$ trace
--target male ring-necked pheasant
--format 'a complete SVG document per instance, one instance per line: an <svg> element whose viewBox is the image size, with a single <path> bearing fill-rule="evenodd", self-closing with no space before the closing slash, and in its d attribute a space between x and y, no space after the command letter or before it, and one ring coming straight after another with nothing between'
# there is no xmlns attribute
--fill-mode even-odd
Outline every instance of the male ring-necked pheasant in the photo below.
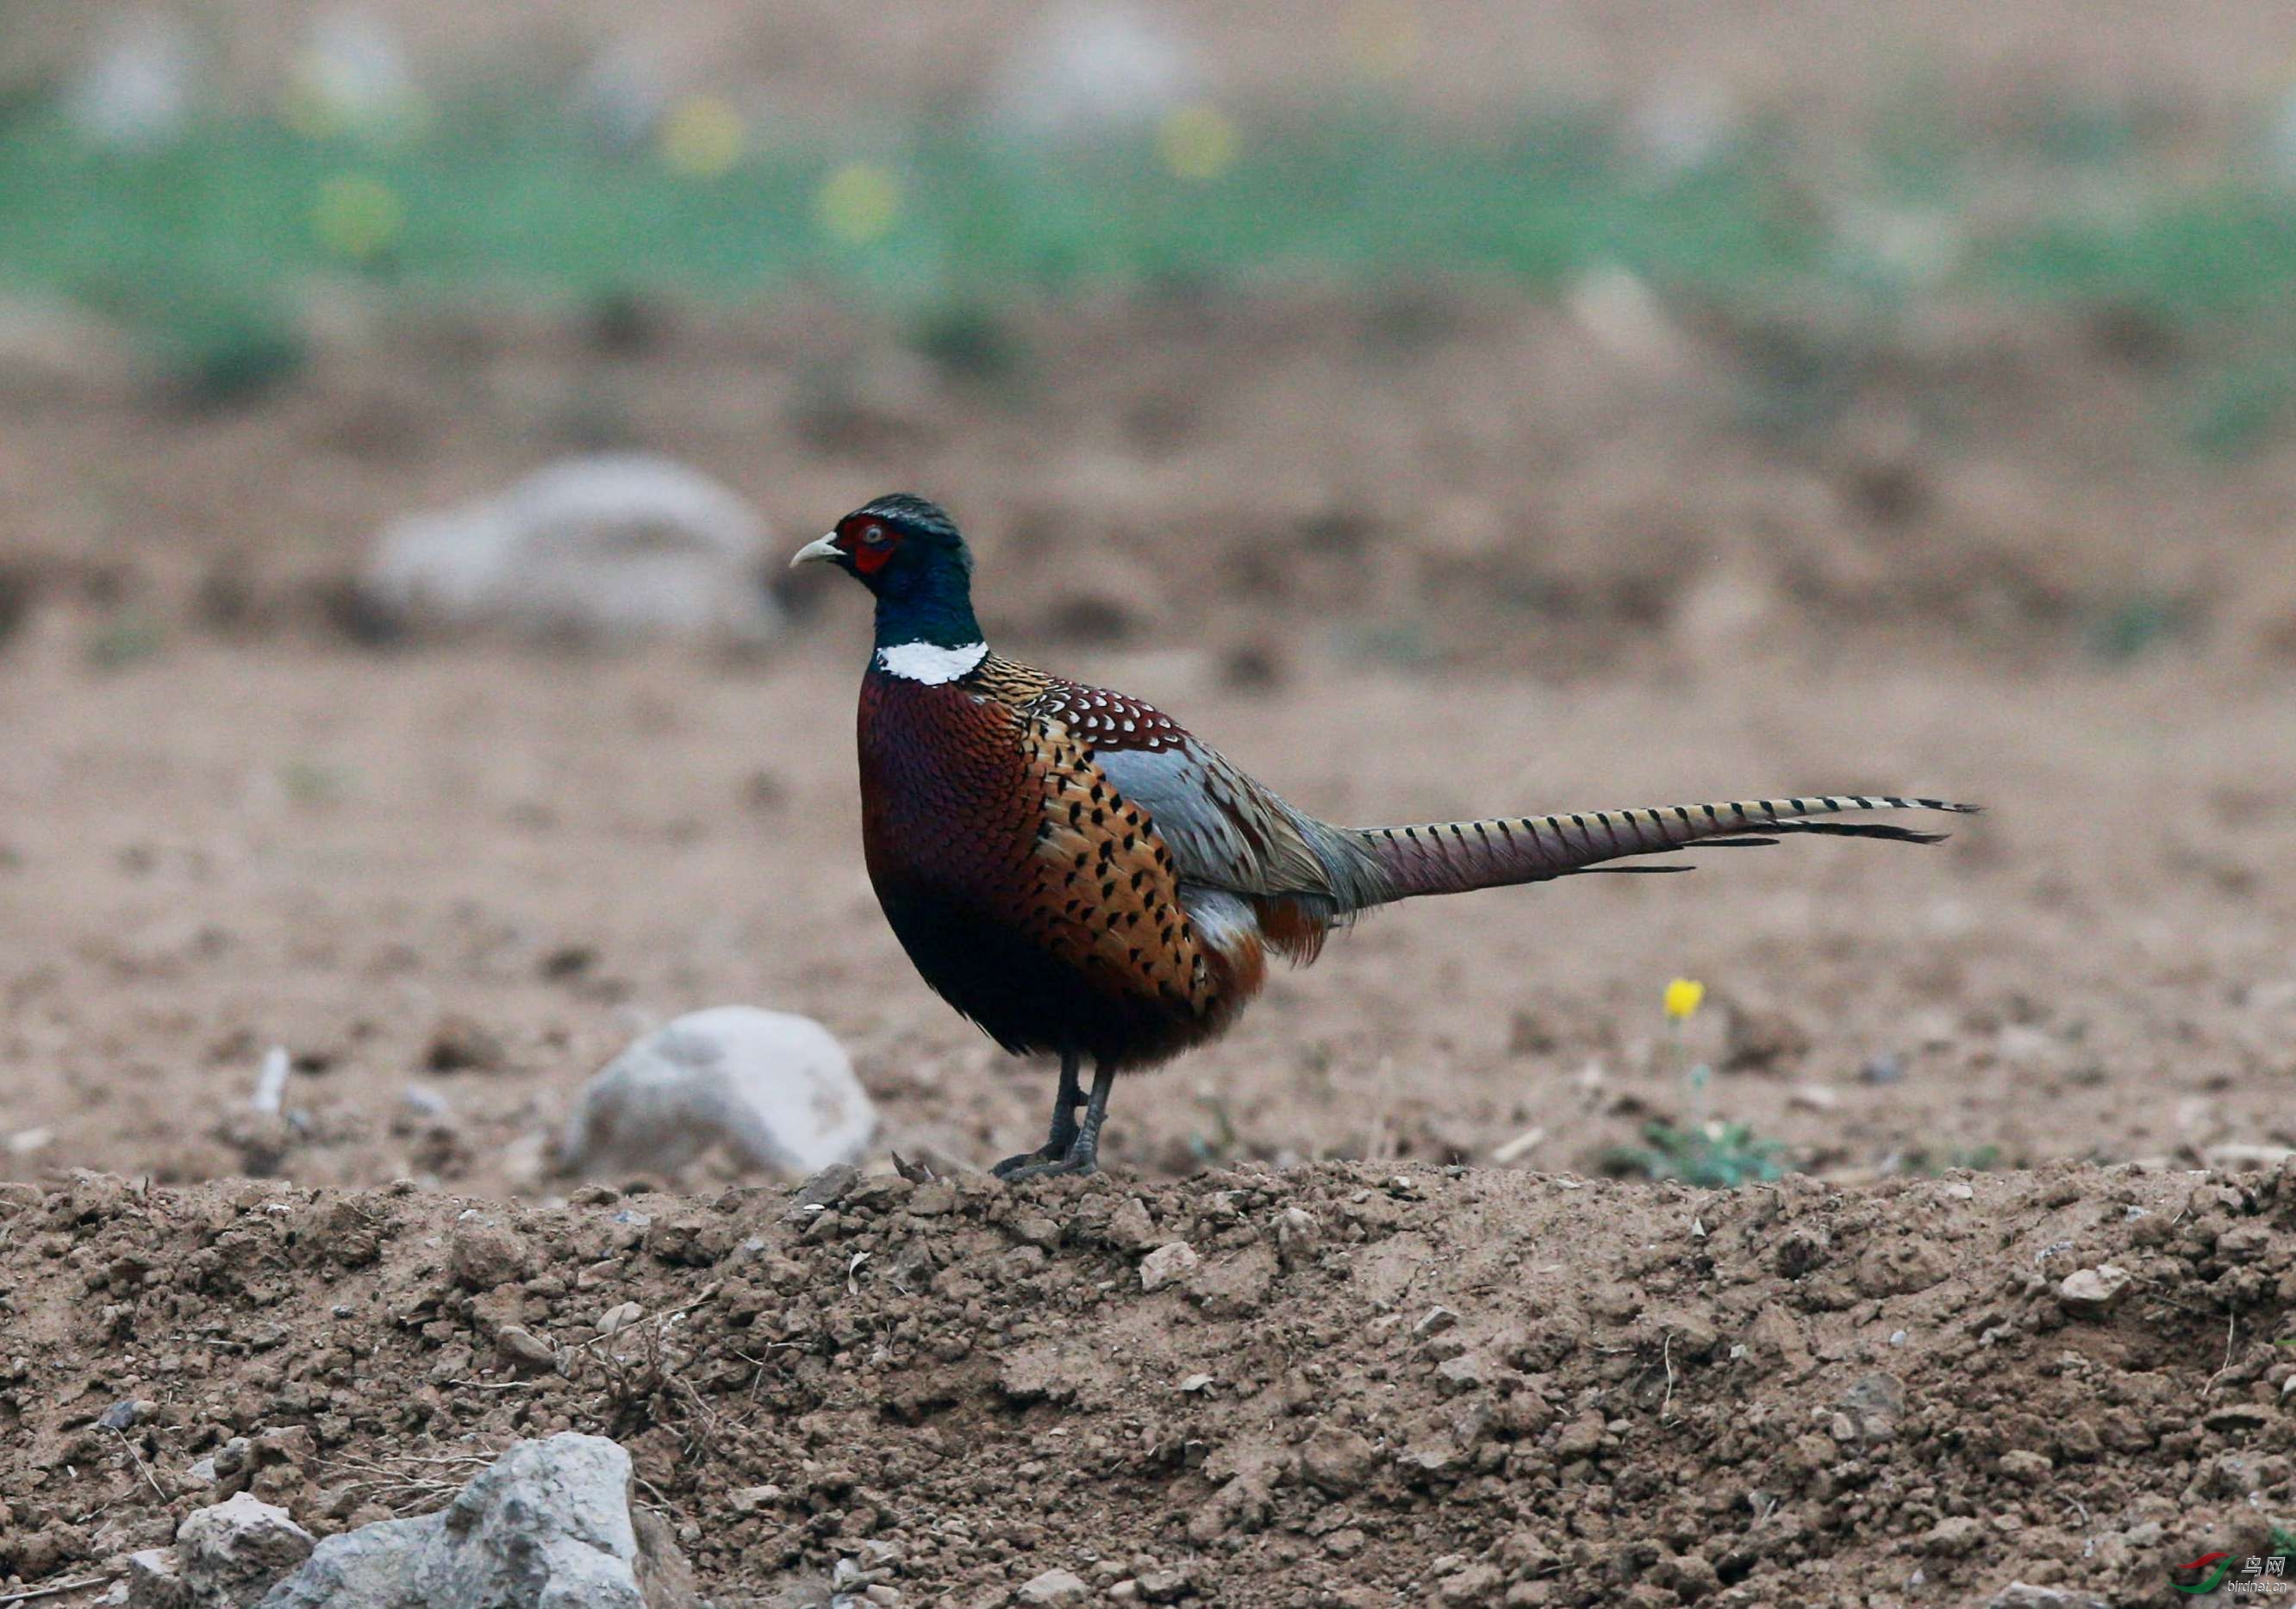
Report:
<svg viewBox="0 0 2296 1609"><path fill-rule="evenodd" d="M1057 1054L1061 1080L1046 1145L997 1166L1004 1176L1091 1171L1115 1075L1161 1062L1223 1031L1263 984L1268 950L1303 965L1359 912L1408 898L1543 881L1587 872L1687 870L1600 864L1684 847L1770 845L1782 834L1828 834L1928 844L1939 836L1892 825L1806 819L1882 809L1964 812L1972 806L1893 797L1824 796L1370 828L1344 828L1303 814L1149 704L1007 661L988 649L971 603L971 554L946 513L921 497L892 494L862 506L791 560L833 563L875 595L875 645L858 702L858 737L865 858L887 920L927 983L1012 1054ZM1078 1076L1087 1056L1096 1070L1088 1101Z"/></svg>

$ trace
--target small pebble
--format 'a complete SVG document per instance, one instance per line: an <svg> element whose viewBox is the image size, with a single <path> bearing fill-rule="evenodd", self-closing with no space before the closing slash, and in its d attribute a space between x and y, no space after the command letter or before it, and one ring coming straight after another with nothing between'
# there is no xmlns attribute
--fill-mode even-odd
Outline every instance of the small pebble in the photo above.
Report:
<svg viewBox="0 0 2296 1609"><path fill-rule="evenodd" d="M1193 1248L1185 1243L1175 1242L1158 1248L1144 1259L1140 1266L1140 1277L1143 1291L1152 1293L1185 1277L1198 1267L1200 1259Z"/></svg>
<svg viewBox="0 0 2296 1609"><path fill-rule="evenodd" d="M554 1369L557 1359L555 1349L545 1340L521 1326L504 1326L496 1335L497 1352L505 1364L520 1372L542 1373Z"/></svg>
<svg viewBox="0 0 2296 1609"><path fill-rule="evenodd" d="M2100 1317L2110 1312L2126 1296L2133 1282L2130 1275L2124 1269L2110 1264L2076 1270L2061 1283L2056 1294L2060 1304L2067 1313L2078 1317Z"/></svg>
<svg viewBox="0 0 2296 1609"><path fill-rule="evenodd" d="M1082 1579L1064 1569L1054 1569L1033 1578L1017 1589L1015 1601L1032 1609L1071 1609L1086 1602L1089 1589Z"/></svg>
<svg viewBox="0 0 2296 1609"><path fill-rule="evenodd" d="M100 1416L97 1423L103 1429L118 1432L125 1432L151 1413L156 1406L147 1400L124 1400L111 1405Z"/></svg>
<svg viewBox="0 0 2296 1609"><path fill-rule="evenodd" d="M1414 1334L1423 1337L1439 1334L1453 1327L1457 1324L1459 1316L1454 1310L1443 1306L1436 1306L1429 1309L1414 1326Z"/></svg>
<svg viewBox="0 0 2296 1609"><path fill-rule="evenodd" d="M1863 1081L1874 1085L1889 1085L1899 1082L1906 1076L1903 1060L1895 1054L1885 1053L1869 1057L1861 1064L1860 1076Z"/></svg>

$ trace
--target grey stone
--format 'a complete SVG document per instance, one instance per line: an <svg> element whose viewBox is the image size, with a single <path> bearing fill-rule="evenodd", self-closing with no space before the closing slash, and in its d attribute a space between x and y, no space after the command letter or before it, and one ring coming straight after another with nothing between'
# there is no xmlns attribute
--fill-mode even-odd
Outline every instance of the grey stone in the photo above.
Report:
<svg viewBox="0 0 2296 1609"><path fill-rule="evenodd" d="M558 1148L560 1166L567 1171L674 1172L717 1143L756 1167L796 1178L861 1156L877 1129L876 1112L841 1047L823 1025L805 1017L742 1006L725 1006L686 1014L635 1043L589 1081Z"/></svg>
<svg viewBox="0 0 2296 1609"><path fill-rule="evenodd" d="M192 1609L190 1595L181 1579L176 1556L170 1549L154 1548L132 1553L125 1561L126 1572L124 1602L129 1609Z"/></svg>
<svg viewBox="0 0 2296 1609"><path fill-rule="evenodd" d="M1027 137L1090 138L1150 127L1200 94L1207 77L1193 44L1174 29L1160 10L1121 0L1060 0L1059 4L1031 9L1029 22L1012 37L988 94L993 118Z"/></svg>
<svg viewBox="0 0 2296 1609"><path fill-rule="evenodd" d="M1139 1596L1151 1604L1164 1604L1177 1601L1187 1594L1193 1583L1191 1574L1185 1567L1146 1570L1141 1572L1136 1579Z"/></svg>
<svg viewBox="0 0 2296 1609"><path fill-rule="evenodd" d="M1370 1482L1376 1468L1375 1449L1362 1435L1339 1425L1324 1424L1311 1435L1301 1450L1302 1471L1309 1483L1332 1497L1347 1497Z"/></svg>
<svg viewBox="0 0 2296 1609"><path fill-rule="evenodd" d="M283 1510L242 1491L222 1503L191 1513L179 1525L176 1534L178 1569L186 1604L196 1609L248 1609L263 1598L274 1584L302 1564L313 1553L316 1539Z"/></svg>
<svg viewBox="0 0 2296 1609"><path fill-rule="evenodd" d="M2012 1582L1986 1601L1986 1609L2110 1609L2109 1600L2086 1593L2053 1587L2040 1586L2021 1582Z"/></svg>
<svg viewBox="0 0 2296 1609"><path fill-rule="evenodd" d="M763 641L779 626L781 614L757 579L767 555L766 524L744 499L708 476L668 458L641 455L606 455L561 460L491 498L448 511L405 516L384 529L359 581L362 595L388 616L452 627L499 623L549 632L612 637L668 633Z"/></svg>
<svg viewBox="0 0 2296 1609"><path fill-rule="evenodd" d="M685 1562L660 1522L629 1504L630 1461L622 1448L603 1438L565 1433L512 1447L439 1514L372 1524L324 1541L299 1572L263 1597L260 1609L693 1609L697 1603Z"/></svg>
<svg viewBox="0 0 2296 1609"><path fill-rule="evenodd" d="M124 1400L114 1403L101 1415L97 1422L101 1428L121 1432L131 1428L152 1411L155 1405L146 1400Z"/></svg>
<svg viewBox="0 0 2296 1609"><path fill-rule="evenodd" d="M2059 1303L2068 1314L2077 1317L2101 1317L2111 1312L2127 1294L2132 1285L2132 1277L2125 1269L2107 1264L2077 1270L2063 1280L2056 1292Z"/></svg>
<svg viewBox="0 0 2296 1609"><path fill-rule="evenodd" d="M1893 1053L1883 1053L1868 1057L1861 1065L1860 1076L1864 1082L1874 1085L1891 1085L1901 1081L1905 1075L1905 1064L1902 1057Z"/></svg>
<svg viewBox="0 0 2296 1609"><path fill-rule="evenodd" d="M801 1213L809 1208L836 1206L861 1180L860 1170L849 1163L838 1162L823 1169L803 1180L793 1193L791 1206L792 1213Z"/></svg>
<svg viewBox="0 0 2296 1609"><path fill-rule="evenodd" d="M1152 1293L1185 1277L1199 1266L1200 1259L1193 1247L1184 1243L1176 1242L1157 1248L1143 1260L1139 1270L1143 1291Z"/></svg>
<svg viewBox="0 0 2296 1609"><path fill-rule="evenodd" d="M184 22L170 17L135 13L111 23L97 52L65 89L61 106L77 132L94 144L119 150L147 151L170 145L179 138L193 114L199 96L193 39Z"/></svg>
<svg viewBox="0 0 2296 1609"><path fill-rule="evenodd" d="M1854 1438L1875 1442L1892 1439L1906 1408L1906 1390L1902 1381L1887 1372L1877 1372L1857 1379L1838 1400L1838 1404L1853 1424Z"/></svg>
<svg viewBox="0 0 2296 1609"><path fill-rule="evenodd" d="M557 1365L556 1349L545 1339L521 1326L504 1326L496 1335L497 1356L507 1366L521 1373L538 1374L551 1372Z"/></svg>
<svg viewBox="0 0 2296 1609"><path fill-rule="evenodd" d="M1086 1603L1090 1596L1090 1589L1082 1579L1064 1569L1054 1569L1042 1573L1021 1585L1014 1594L1017 1603L1037 1609L1072 1609Z"/></svg>

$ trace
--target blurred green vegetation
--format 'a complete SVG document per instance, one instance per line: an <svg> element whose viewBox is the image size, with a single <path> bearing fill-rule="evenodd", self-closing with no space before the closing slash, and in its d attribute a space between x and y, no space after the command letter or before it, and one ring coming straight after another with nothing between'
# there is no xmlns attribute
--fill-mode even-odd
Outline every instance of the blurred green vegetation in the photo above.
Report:
<svg viewBox="0 0 2296 1609"><path fill-rule="evenodd" d="M1618 1148L1603 1158L1603 1171L1612 1177L1677 1180L1699 1188L1726 1189L1783 1178L1786 1170L1781 1160L1784 1143L1758 1137L1748 1124L1717 1121L1701 1125L1678 1125L1654 1120L1644 1126L1643 1145Z"/></svg>
<svg viewBox="0 0 2296 1609"><path fill-rule="evenodd" d="M0 274L102 301L132 302L154 285L245 294L344 267L420 291L485 285L595 295L634 287L703 296L741 296L807 278L909 305L1062 291L1111 281L1180 285L1268 275L1389 278L1432 270L1552 283L1592 263L1619 263L1667 280L1732 282L1812 267L1824 242L1805 205L1758 150L1668 177L1643 173L1594 122L1556 119L1475 139L1374 122L1255 132L1215 177L1182 176L1146 142L1054 150L962 130L916 130L897 153L871 160L882 194L820 149L767 150L713 174L678 174L641 152L617 156L544 116L441 127L388 144L308 137L268 121L208 124L155 151L121 153L90 146L56 117L22 115L0 127Z"/></svg>
<svg viewBox="0 0 2296 1609"><path fill-rule="evenodd" d="M1557 294L1591 271L1624 270L1662 293L1777 308L1810 295L1890 313L1925 298L1969 291L2088 304L2148 330L2254 328L2240 358L2194 395L2175 425L2201 451L2244 452L2296 402L2296 185L2261 153L2223 148L2219 168L2165 153L2165 135L2112 108L2053 108L1986 132L1957 127L1919 94L1878 109L1862 146L1752 123L1692 161L1654 160L1620 124L1590 112L1528 118L1500 130L1447 129L1359 108L1313 122L1192 125L1179 147L1149 131L1087 146L1031 144L973 127L920 127L878 139L864 160L732 121L681 159L659 144L613 150L538 100L443 112L390 138L308 135L274 119L209 121L149 151L105 149L40 106L0 116L0 287L59 291L149 332L195 395L225 398L260 388L299 361L295 297L330 275L418 298L502 292L600 301L638 294L730 300L807 285L884 307L903 318L941 362L990 378L1015 363L994 321L998 305L1110 285L1174 290L1304 280L1383 284L1490 278Z"/></svg>

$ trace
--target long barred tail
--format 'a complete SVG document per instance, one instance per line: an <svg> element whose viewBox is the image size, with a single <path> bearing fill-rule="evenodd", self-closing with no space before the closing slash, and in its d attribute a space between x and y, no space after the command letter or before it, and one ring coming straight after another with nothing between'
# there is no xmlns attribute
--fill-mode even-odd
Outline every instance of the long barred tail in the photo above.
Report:
<svg viewBox="0 0 2296 1609"><path fill-rule="evenodd" d="M1824 796L1480 820L1406 826L1342 830L1377 866L1382 897L1368 903L1538 882L1587 872L1669 872L1693 869L1687 866L1611 866L1601 863L1667 852L1687 846L1749 847L1775 844L1783 834L1806 833L1934 844L1945 836L1890 824L1815 821L1803 818L1874 810L1920 810L1974 814L1976 806L1934 800L1875 796Z"/></svg>

